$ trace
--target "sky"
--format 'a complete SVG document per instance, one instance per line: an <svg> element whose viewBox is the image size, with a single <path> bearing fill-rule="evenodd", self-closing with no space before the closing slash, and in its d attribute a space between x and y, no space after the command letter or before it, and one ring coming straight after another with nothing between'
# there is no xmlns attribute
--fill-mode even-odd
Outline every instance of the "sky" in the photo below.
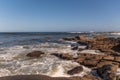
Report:
<svg viewBox="0 0 120 80"><path fill-rule="evenodd" d="M120 31L120 0L0 0L0 32L69 32L74 31L72 32L85 31Z"/></svg>

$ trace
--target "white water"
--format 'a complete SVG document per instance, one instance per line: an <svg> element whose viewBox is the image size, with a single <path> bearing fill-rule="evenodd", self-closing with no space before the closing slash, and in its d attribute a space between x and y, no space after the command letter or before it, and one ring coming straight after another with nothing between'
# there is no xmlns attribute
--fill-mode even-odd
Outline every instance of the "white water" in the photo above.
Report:
<svg viewBox="0 0 120 80"><path fill-rule="evenodd" d="M3 76L17 75L26 74L24 75L29 74L40 74L47 75L53 77L70 77L71 75L69 75L68 76L67 71L77 66L79 66L79 64L75 62L71 61L68 61L62 60L58 58L53 55L49 55L52 53L68 53L72 55L74 55L78 52L76 51L71 50L71 46L70 48L69 45L64 44L50 43L41 43L43 44L33 45L16 46L15 46L7 48L8 47L4 48L1 48L0 51L0 77ZM32 51L35 51L33 50L37 50L45 52L45 55L43 57L37 58L30 58L26 56L26 54ZM74 76L82 76L86 74L91 70L89 69L84 67L84 71L78 74L73 75Z"/></svg>
<svg viewBox="0 0 120 80"><path fill-rule="evenodd" d="M99 54L97 55L101 54L100 55L105 53L102 53L98 50L84 50L78 53L82 53L93 54Z"/></svg>

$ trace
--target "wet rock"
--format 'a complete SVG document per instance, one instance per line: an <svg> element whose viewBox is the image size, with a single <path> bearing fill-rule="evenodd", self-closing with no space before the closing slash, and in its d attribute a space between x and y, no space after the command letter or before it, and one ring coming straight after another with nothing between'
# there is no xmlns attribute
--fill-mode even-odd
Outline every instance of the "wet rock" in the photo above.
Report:
<svg viewBox="0 0 120 80"><path fill-rule="evenodd" d="M90 43L92 44L89 44L88 48L91 49L98 49L105 52L107 51L111 52L110 51L112 52L113 51L119 52L120 50L120 45L119 47L120 41L119 39L111 38L102 36L98 36L94 38L93 37L93 42Z"/></svg>
<svg viewBox="0 0 120 80"><path fill-rule="evenodd" d="M39 57L43 55L45 53L41 51L34 51L29 53L25 56L30 57Z"/></svg>
<svg viewBox="0 0 120 80"><path fill-rule="evenodd" d="M90 68L95 67L99 61L94 59L86 59L88 60L84 60L82 64L85 66L89 67Z"/></svg>
<svg viewBox="0 0 120 80"><path fill-rule="evenodd" d="M117 75L116 80L120 80L120 75Z"/></svg>
<svg viewBox="0 0 120 80"><path fill-rule="evenodd" d="M87 45L89 44L85 41L78 40L80 41L76 42L81 45Z"/></svg>
<svg viewBox="0 0 120 80"><path fill-rule="evenodd" d="M77 74L83 71L83 67L81 66L77 66L79 67L76 67L68 71L67 74L72 75Z"/></svg>
<svg viewBox="0 0 120 80"><path fill-rule="evenodd" d="M114 65L106 64L108 65L103 65L102 67L97 69L97 74L98 72L99 76L105 80L116 80L116 74L118 67L118 65Z"/></svg>
<svg viewBox="0 0 120 80"><path fill-rule="evenodd" d="M76 50L80 51L85 50L85 46L76 46L72 48L72 50Z"/></svg>
<svg viewBox="0 0 120 80"><path fill-rule="evenodd" d="M114 58L115 57L108 55L104 57L103 58L103 59L108 60L112 60L113 62Z"/></svg>
<svg viewBox="0 0 120 80"><path fill-rule="evenodd" d="M73 60L74 59L73 56L66 53L61 54L57 53L52 53L54 54L50 54L60 58L61 59L69 60Z"/></svg>
<svg viewBox="0 0 120 80"><path fill-rule="evenodd" d="M88 75L87 75L83 77L68 77L70 78L64 77L50 77L43 75L21 75L9 76L1 77L0 80L100 80L100 79L90 74Z"/></svg>
<svg viewBox="0 0 120 80"><path fill-rule="evenodd" d="M85 57L80 57L75 60L76 62L81 64L81 62L82 64L85 59Z"/></svg>
<svg viewBox="0 0 120 80"><path fill-rule="evenodd" d="M113 65L119 65L119 63L117 62L105 60L101 59L103 60L99 60L101 61L95 66L98 68L108 64Z"/></svg>
<svg viewBox="0 0 120 80"><path fill-rule="evenodd" d="M97 77L92 75L93 74L89 74L84 76L83 75L82 80L101 80L101 79Z"/></svg>
<svg viewBox="0 0 120 80"><path fill-rule="evenodd" d="M78 36L67 38L63 38L63 40L70 41L77 41L81 40L82 41L86 41L86 37L83 35L79 36Z"/></svg>
<svg viewBox="0 0 120 80"><path fill-rule="evenodd" d="M73 50L78 50L79 48L80 47L76 46L71 49Z"/></svg>
<svg viewBox="0 0 120 80"><path fill-rule="evenodd" d="M78 59L79 58L84 57L86 59L90 59L88 60L93 59L98 60L102 59L105 55L92 54L88 53L78 53L78 57L79 55Z"/></svg>
<svg viewBox="0 0 120 80"><path fill-rule="evenodd" d="M95 37L94 36L94 41L101 40L102 40L108 37L100 35Z"/></svg>
<svg viewBox="0 0 120 80"><path fill-rule="evenodd" d="M83 35L79 36L75 36L75 38L78 40L82 40L83 41L87 40L85 36Z"/></svg>
<svg viewBox="0 0 120 80"><path fill-rule="evenodd" d="M117 55L114 60L115 61L120 62L120 56L117 57Z"/></svg>
<svg viewBox="0 0 120 80"><path fill-rule="evenodd" d="M113 50L117 52L120 52L120 43L117 45L112 47L112 51Z"/></svg>
<svg viewBox="0 0 120 80"><path fill-rule="evenodd" d="M92 49L99 50L105 52L111 52L115 51L116 52L120 52L120 39L118 38L112 38L104 36L97 36L91 39L89 39L84 36L75 36L77 37L69 38L65 38L65 40L71 41L75 41L80 44L83 45L87 45L87 49Z"/></svg>

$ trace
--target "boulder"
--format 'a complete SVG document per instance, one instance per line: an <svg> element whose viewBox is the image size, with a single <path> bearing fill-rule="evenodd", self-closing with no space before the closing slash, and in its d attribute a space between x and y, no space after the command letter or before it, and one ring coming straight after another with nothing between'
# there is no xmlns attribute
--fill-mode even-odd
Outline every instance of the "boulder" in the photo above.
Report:
<svg viewBox="0 0 120 80"><path fill-rule="evenodd" d="M87 59L89 60L84 60L82 64L83 65L90 68L95 67L99 61L94 59Z"/></svg>
<svg viewBox="0 0 120 80"><path fill-rule="evenodd" d="M43 55L45 53L41 51L33 51L29 53L25 56L30 57L39 57Z"/></svg>
<svg viewBox="0 0 120 80"><path fill-rule="evenodd" d="M114 65L108 64L107 65L103 65L103 66L97 69L97 72L99 76L105 80L116 80L116 74L118 67L118 65Z"/></svg>
<svg viewBox="0 0 120 80"><path fill-rule="evenodd" d="M79 67L76 67L68 71L67 74L72 75L77 74L83 71L83 67L81 66L77 66Z"/></svg>

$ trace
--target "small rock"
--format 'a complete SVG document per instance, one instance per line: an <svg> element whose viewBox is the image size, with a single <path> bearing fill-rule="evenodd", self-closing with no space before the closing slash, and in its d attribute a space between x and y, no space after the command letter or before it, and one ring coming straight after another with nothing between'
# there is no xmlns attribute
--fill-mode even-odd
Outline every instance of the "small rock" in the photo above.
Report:
<svg viewBox="0 0 120 80"><path fill-rule="evenodd" d="M85 66L89 67L90 68L95 67L97 65L98 61L94 59L89 59L91 60L84 60L82 64Z"/></svg>
<svg viewBox="0 0 120 80"><path fill-rule="evenodd" d="M79 67L76 67L68 71L67 74L72 75L77 74L83 71L83 67L81 66L77 66Z"/></svg>
<svg viewBox="0 0 120 80"><path fill-rule="evenodd" d="M45 53L41 51L34 51L29 53L25 56L30 57L39 57L43 55Z"/></svg>

